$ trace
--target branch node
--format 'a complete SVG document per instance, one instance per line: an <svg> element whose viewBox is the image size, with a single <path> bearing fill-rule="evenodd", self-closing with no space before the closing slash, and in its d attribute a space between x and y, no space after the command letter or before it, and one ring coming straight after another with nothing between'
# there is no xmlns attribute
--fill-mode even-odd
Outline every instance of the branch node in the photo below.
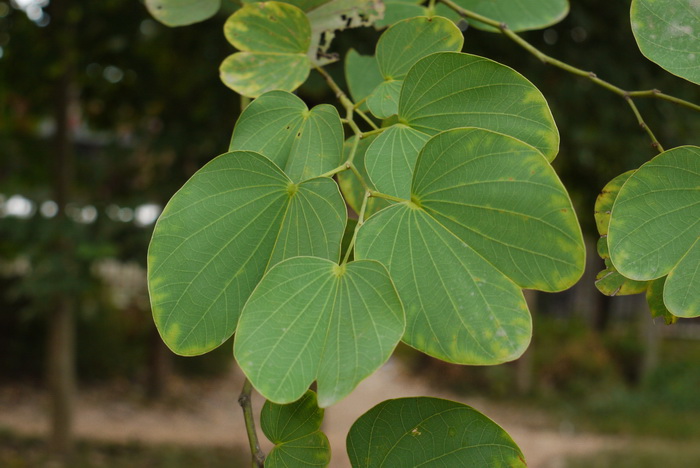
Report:
<svg viewBox="0 0 700 468"><path fill-rule="evenodd" d="M594 72L590 71L589 70L588 75L591 78L595 78L593 79L597 78L597 74Z"/></svg>
<svg viewBox="0 0 700 468"><path fill-rule="evenodd" d="M504 22L502 22L499 24L499 28L501 31L505 31L509 29L508 25Z"/></svg>
<svg viewBox="0 0 700 468"><path fill-rule="evenodd" d="M658 95L658 94L662 94L661 90L655 88L655 89L652 90L652 93Z"/></svg>

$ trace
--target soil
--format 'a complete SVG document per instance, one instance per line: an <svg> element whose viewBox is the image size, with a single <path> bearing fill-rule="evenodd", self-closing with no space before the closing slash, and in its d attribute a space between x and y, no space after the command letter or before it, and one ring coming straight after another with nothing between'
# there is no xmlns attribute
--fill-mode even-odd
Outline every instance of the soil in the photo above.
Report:
<svg viewBox="0 0 700 468"><path fill-rule="evenodd" d="M138 442L144 444L176 444L198 446L247 447L247 440L237 396L244 377L239 370L233 369L226 376L212 380L188 380L174 379L169 385L168 396L155 403L144 402L142 388L126 382L82 389L76 404L75 430L77 437L90 440L121 443ZM625 439L576 432L570 423L554 421L538 411L480 398L465 398L437 390L418 378L410 375L395 361L390 360L384 367L362 383L346 399L326 410L323 428L330 440L333 454L331 468L350 467L345 448L345 437L352 423L362 414L383 400L408 396L434 396L463 402L482 412L505 428L522 449L530 468L564 468L566 458L617 448L626 443ZM42 436L48 431L47 394L36 388L17 386L0 386L0 429L7 429L19 435ZM257 413L264 400L256 395L253 405ZM270 443L263 443L263 450L269 451Z"/></svg>

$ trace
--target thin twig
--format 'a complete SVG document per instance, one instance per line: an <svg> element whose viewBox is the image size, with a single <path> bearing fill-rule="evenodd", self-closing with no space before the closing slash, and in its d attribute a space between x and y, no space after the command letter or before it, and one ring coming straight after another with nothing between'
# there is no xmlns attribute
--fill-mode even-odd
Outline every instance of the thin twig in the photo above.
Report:
<svg viewBox="0 0 700 468"><path fill-rule="evenodd" d="M354 249L356 239L359 228L364 224L364 218L369 198L370 198L370 192L368 189L365 194L359 215L358 220L356 225L349 245L342 262L341 261L341 266L347 263L349 259L350 255Z"/></svg>
<svg viewBox="0 0 700 468"><path fill-rule="evenodd" d="M346 117L347 123L358 137L361 138L363 133L354 121L353 116L355 112L355 105L347 96L328 73L322 68L316 65L315 69L322 75L326 82L335 94L340 103L346 110ZM357 110L357 113L363 116L361 111Z"/></svg>
<svg viewBox="0 0 700 468"><path fill-rule="evenodd" d="M594 72L583 70L551 57L539 50L516 33L509 29L507 25L469 10L462 8L451 0L439 0L444 4L462 16L493 27L544 63L551 65L578 76L586 78L598 85L620 96L628 103L640 126L647 134L651 140L652 146L662 153L663 148L647 124L633 101L634 97L655 98L668 101L700 112L700 106L682 99L662 93L658 90L634 91L628 91L599 78Z"/></svg>
<svg viewBox="0 0 700 468"><path fill-rule="evenodd" d="M373 197L377 198L381 198L399 203L408 202L409 200L404 199L387 194L382 193L377 191L370 190L370 196Z"/></svg>
<svg viewBox="0 0 700 468"><path fill-rule="evenodd" d="M252 465L253 468L264 468L264 464L265 456L260 447L259 443L253 414L251 397L252 391L252 383L247 379L245 379L242 390L238 398L238 402L243 411L246 429L250 446Z"/></svg>

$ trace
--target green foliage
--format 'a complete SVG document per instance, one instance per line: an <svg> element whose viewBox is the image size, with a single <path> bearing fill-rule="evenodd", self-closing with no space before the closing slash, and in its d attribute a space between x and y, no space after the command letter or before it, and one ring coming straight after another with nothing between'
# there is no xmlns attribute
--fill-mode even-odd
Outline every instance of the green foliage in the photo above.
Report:
<svg viewBox="0 0 700 468"><path fill-rule="evenodd" d="M700 147L681 147L664 152L641 167L623 185L615 202L611 215L608 238L611 260L621 275L637 280L652 280L668 275L664 289L664 303L675 316L692 317L700 315L700 278L697 274L697 267L700 263L700 202L696 199L700 182Z"/></svg>
<svg viewBox="0 0 700 468"><path fill-rule="evenodd" d="M153 16L164 24L170 26L180 26L192 24L207 19L215 14L220 7L221 0L145 0L146 7Z"/></svg>
<svg viewBox="0 0 700 468"><path fill-rule="evenodd" d="M228 152L203 167L170 200L156 226L149 253L149 286L156 325L167 344L177 353L191 355L209 352L234 334L234 356L252 384L268 401L263 412L264 431L277 445L268 461L272 464L327 464L326 440L318 430L322 415L308 386L318 383L318 406L326 408L344 397L387 360L400 340L446 362L490 366L514 360L526 350L532 334L532 321L521 289L560 291L573 285L583 273L585 255L582 233L569 195L551 164L559 152L560 134L542 92L518 72L490 59L460 52L465 42L455 22L459 14L486 31L498 30L543 61L589 79L626 99L655 146L661 148L628 92L540 52L513 31L543 28L561 20L569 10L567 0L500 2L469 0L423 5L406 0L383 3L370 0L305 0L282 2L247 2L226 21L225 36L240 51L225 59L220 69L224 84L253 99L236 123ZM655 315L699 316L697 266L699 262L697 179L699 149L686 147L666 151L636 171L623 174L606 186L596 206L600 253L607 266L597 279L598 289L609 295L647 292ZM384 402L359 419L347 438L353 466L410 466L428 462L466 466L525 466L521 451L501 428L469 407L442 400L416 398ZM338 59L329 49L336 31L371 24L388 28L379 38L372 58L350 50L343 63L352 101L323 66ZM292 93L306 81L312 67L324 78L346 114L326 103L310 108ZM571 359L592 361L592 375L599 369L587 346L571 350ZM434 15L449 6L448 18ZM349 222L347 212L354 211L358 220ZM657 92L640 92L646 97L663 96Z"/></svg>
<svg viewBox="0 0 700 468"><path fill-rule="evenodd" d="M469 406L450 401L433 398L419 397L390 400L380 403L362 416L354 423L347 437L347 449L353 467L449 466L526 467L522 452L504 430L492 421Z"/></svg>
<svg viewBox="0 0 700 468"><path fill-rule="evenodd" d="M695 83L700 85L700 43L696 32L700 29L700 3L689 0L633 0L631 7L631 17L632 29L640 49L645 56L668 71Z"/></svg>
<svg viewBox="0 0 700 468"><path fill-rule="evenodd" d="M324 410L317 407L316 394L309 390L294 403L286 405L278 405L268 401L263 406L260 417L261 429L268 439L276 445L266 458L265 463L266 468L295 466L295 467L318 466L326 466L330 460L330 444L324 433L320 431Z"/></svg>

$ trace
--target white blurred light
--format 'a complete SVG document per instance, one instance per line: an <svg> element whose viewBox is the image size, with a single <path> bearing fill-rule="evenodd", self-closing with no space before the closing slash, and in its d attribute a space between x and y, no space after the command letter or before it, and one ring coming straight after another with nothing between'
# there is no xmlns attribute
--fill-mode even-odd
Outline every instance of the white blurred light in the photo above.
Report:
<svg viewBox="0 0 700 468"><path fill-rule="evenodd" d="M13 216L21 218L28 218L32 216L35 210L34 203L28 199L20 195L13 195L4 203L4 209L6 216Z"/></svg>
<svg viewBox="0 0 700 468"><path fill-rule="evenodd" d="M120 208L118 214L118 219L123 222L130 222L132 221L134 217L134 213L133 209L126 207L122 208Z"/></svg>
<svg viewBox="0 0 700 468"><path fill-rule="evenodd" d="M124 76L124 72L120 68L110 65L103 70L103 77L111 83L117 83L122 80Z"/></svg>
<svg viewBox="0 0 700 468"><path fill-rule="evenodd" d="M159 205L155 204L145 204L139 206L136 208L135 219L136 224L140 226L147 226L153 224L161 213L162 209Z"/></svg>
<svg viewBox="0 0 700 468"><path fill-rule="evenodd" d="M51 200L47 200L41 204L40 209L41 214L46 218L51 218L55 216L58 212L58 206L55 202Z"/></svg>
<svg viewBox="0 0 700 468"><path fill-rule="evenodd" d="M80 210L79 216L77 220L82 223L86 224L90 224L94 222L97 218L98 214L97 209L91 205L87 205Z"/></svg>

